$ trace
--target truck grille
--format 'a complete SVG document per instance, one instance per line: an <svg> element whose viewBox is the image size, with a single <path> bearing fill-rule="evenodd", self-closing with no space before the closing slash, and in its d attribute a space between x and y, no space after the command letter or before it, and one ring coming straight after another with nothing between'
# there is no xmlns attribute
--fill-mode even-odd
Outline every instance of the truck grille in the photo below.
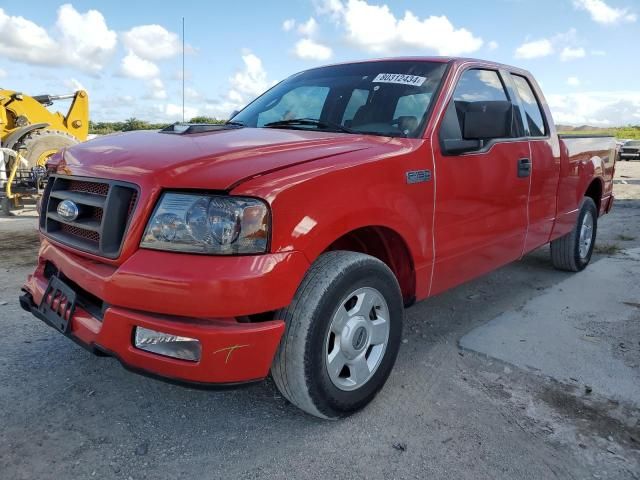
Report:
<svg viewBox="0 0 640 480"><path fill-rule="evenodd" d="M40 229L47 237L82 251L113 259L119 256L125 233L134 210L138 196L138 186L125 182L56 175L51 175L42 199L42 209L40 219ZM66 220L57 213L58 205L65 200L71 200L79 209L79 216L73 220Z"/></svg>
<svg viewBox="0 0 640 480"><path fill-rule="evenodd" d="M622 148L622 153L628 153L637 154L639 151L639 149L635 148Z"/></svg>

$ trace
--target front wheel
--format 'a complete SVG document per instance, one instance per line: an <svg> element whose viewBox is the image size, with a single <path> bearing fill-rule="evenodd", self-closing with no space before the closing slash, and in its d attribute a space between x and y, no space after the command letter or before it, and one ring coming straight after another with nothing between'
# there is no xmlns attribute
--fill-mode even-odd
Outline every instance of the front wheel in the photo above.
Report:
<svg viewBox="0 0 640 480"><path fill-rule="evenodd" d="M385 383L395 362L401 341L403 310L402 298L398 282L389 268L382 262L371 256L352 252L336 251L324 254L313 264L300 286L291 305L279 312L278 318L284 319L286 328L272 367L272 376L280 392L292 403L308 413L321 418L339 418L362 408L372 400Z"/></svg>
<svg viewBox="0 0 640 480"><path fill-rule="evenodd" d="M598 214L595 202L590 197L585 197L582 201L575 226L572 231L562 237L551 242L551 256L554 267L561 270L576 272L584 269L590 261L594 247L596 238Z"/></svg>

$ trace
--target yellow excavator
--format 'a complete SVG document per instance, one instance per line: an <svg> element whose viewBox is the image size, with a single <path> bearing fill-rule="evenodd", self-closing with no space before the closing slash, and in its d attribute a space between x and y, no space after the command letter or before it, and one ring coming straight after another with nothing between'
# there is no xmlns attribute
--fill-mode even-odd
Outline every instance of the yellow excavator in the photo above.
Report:
<svg viewBox="0 0 640 480"><path fill-rule="evenodd" d="M87 139L89 123L89 102L87 92L83 90L67 95L45 95L31 96L15 91L0 89L0 198L3 213L9 215L12 209L19 207L25 198L37 198L43 189L46 177L46 161L57 151ZM66 115L59 112L52 112L47 109L57 100L70 100L71 104Z"/></svg>

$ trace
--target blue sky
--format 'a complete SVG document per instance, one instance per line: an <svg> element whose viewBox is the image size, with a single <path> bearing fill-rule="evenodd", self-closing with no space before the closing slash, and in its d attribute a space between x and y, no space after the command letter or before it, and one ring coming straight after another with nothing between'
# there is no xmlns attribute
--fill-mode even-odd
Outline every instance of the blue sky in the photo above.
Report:
<svg viewBox="0 0 640 480"><path fill-rule="evenodd" d="M601 125L640 124L640 61L633 57L640 40L640 4L635 0L559 0L427 1L326 0L207 2L190 1L172 2L147 1L113 2L77 1L66 3L45 0L37 2L3 0L0 6L0 86L33 94L67 92L81 86L90 92L93 120L121 120L133 116L152 121L172 121L181 118L181 18L186 22L186 58L187 116L198 114L222 117L255 97L274 82L303 69L332 62L398 55L458 55L490 59L530 69L541 83L557 121L564 123Z"/></svg>

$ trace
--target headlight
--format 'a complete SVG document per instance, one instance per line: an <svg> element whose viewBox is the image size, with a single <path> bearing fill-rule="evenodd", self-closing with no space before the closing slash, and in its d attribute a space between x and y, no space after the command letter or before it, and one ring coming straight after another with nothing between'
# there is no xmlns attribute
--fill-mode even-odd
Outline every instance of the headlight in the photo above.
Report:
<svg viewBox="0 0 640 480"><path fill-rule="evenodd" d="M267 248L269 229L269 211L266 204L257 199L226 196L179 193L164 193L161 198L147 226L140 246L144 248L222 255L264 253Z"/></svg>

